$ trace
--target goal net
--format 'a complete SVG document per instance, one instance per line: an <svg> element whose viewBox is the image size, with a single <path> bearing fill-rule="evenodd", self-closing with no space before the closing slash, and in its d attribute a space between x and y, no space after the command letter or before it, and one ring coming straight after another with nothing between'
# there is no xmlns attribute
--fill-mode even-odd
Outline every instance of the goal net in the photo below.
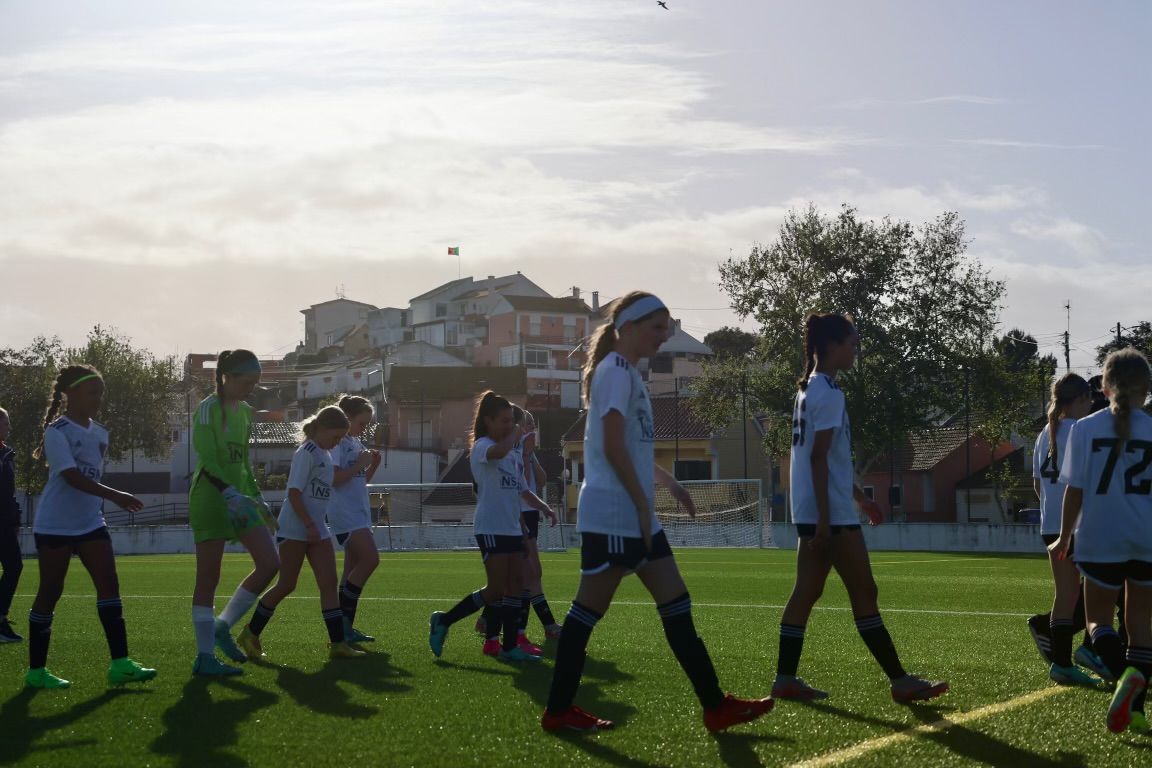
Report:
<svg viewBox="0 0 1152 768"><path fill-rule="evenodd" d="M368 488L374 519L376 542L381 549L404 550L477 548L473 532L473 522L477 498L471 483L431 483L427 484L370 484ZM542 519L538 541L539 550L565 550L565 533L575 526L559 525L553 528ZM544 498L558 514L559 508L554 493L548 493Z"/></svg>
<svg viewBox="0 0 1152 768"><path fill-rule="evenodd" d="M686 507L678 503L663 486L657 485L655 503L657 515L673 547L773 547L771 525L764 513L761 480L737 480L681 481L682 485L692 498L696 508L696 518L690 516Z"/></svg>

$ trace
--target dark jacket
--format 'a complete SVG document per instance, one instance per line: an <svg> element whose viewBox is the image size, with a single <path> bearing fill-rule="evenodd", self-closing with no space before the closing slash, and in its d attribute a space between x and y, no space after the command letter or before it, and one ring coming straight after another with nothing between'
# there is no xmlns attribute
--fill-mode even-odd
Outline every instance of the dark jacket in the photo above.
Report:
<svg viewBox="0 0 1152 768"><path fill-rule="evenodd" d="M15 467L16 453L12 448L6 445L0 445L0 525L9 526L20 526L22 518L22 510L16 499L16 482Z"/></svg>

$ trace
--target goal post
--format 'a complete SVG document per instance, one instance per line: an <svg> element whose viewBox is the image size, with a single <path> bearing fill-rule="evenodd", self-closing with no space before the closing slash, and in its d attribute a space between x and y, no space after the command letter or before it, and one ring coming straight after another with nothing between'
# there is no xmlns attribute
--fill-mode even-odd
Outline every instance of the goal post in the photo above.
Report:
<svg viewBox="0 0 1152 768"><path fill-rule="evenodd" d="M688 492L696 508L696 518L690 516L686 507L676 501L664 486L657 485L655 503L657 515L673 547L745 547L752 548L773 546L771 526L766 514L761 481L757 479L681 481L681 485Z"/></svg>

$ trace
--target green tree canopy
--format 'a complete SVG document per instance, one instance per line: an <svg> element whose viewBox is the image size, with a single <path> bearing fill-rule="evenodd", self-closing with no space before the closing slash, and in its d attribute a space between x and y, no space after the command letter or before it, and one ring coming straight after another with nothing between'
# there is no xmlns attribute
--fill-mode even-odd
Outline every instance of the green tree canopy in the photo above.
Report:
<svg viewBox="0 0 1152 768"><path fill-rule="evenodd" d="M790 419L796 379L804 371L803 332L806 313L836 311L853 315L862 337L859 364L843 375L859 468L865 470L884 451L916 431L932 427L942 415L956 412L963 404L963 365L989 347L1005 286L967 254L964 222L950 211L918 227L904 221L863 219L847 204L834 216L823 214L813 206L789 212L772 244L755 246L747 257L730 259L720 265L721 285L739 316L755 320L760 327L758 343L748 362L717 361L706 365L693 402L701 416L716 426L731 423L746 385L750 408L766 415L769 448L780 456L790 443Z"/></svg>

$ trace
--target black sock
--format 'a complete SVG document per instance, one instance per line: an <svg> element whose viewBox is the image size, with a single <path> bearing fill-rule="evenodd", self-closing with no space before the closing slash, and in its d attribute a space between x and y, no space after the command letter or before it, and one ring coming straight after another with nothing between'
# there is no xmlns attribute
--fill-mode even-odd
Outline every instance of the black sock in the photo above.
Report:
<svg viewBox="0 0 1152 768"><path fill-rule="evenodd" d="M893 681L903 677L907 674L900 661L892 640L879 613L871 616L856 618L855 621L858 632L871 653L887 675Z"/></svg>
<svg viewBox="0 0 1152 768"><path fill-rule="evenodd" d="M499 639L502 628L502 607L503 599L495 604L485 606L482 615L484 622L486 640Z"/></svg>
<svg viewBox="0 0 1152 768"><path fill-rule="evenodd" d="M689 678L702 705L707 710L714 709L722 703L724 695L720 687L715 669L703 641L697 634L691 614L691 599L688 592L679 597L658 607L667 641L680 665Z"/></svg>
<svg viewBox="0 0 1152 768"><path fill-rule="evenodd" d="M112 598L97 601L98 614L103 627L112 660L124 658L128 655L125 623L123 619L123 613L122 602L120 598Z"/></svg>
<svg viewBox="0 0 1152 768"><path fill-rule="evenodd" d="M1050 624L1051 642L1051 655L1052 661L1056 666L1067 667L1072 666L1072 643L1074 631L1073 621L1069 620L1052 619Z"/></svg>
<svg viewBox="0 0 1152 768"><path fill-rule="evenodd" d="M527 627L531 610L531 595L529 590L526 589L521 592L521 602L519 616L519 631L525 632Z"/></svg>
<svg viewBox="0 0 1152 768"><path fill-rule="evenodd" d="M29 669L37 669L45 667L51 636L51 630L54 613L39 613L35 611L30 611L28 620L29 640Z"/></svg>
<svg viewBox="0 0 1152 768"><path fill-rule="evenodd" d="M1084 602L1083 589L1081 588L1079 592L1076 605L1073 611L1072 620L1072 624L1073 628L1072 633L1074 635L1086 629L1086 618Z"/></svg>
<svg viewBox="0 0 1152 768"><path fill-rule="evenodd" d="M556 623L547 600L543 593L531 597L531 603L540 622L546 627L552 626Z"/></svg>
<svg viewBox="0 0 1152 768"><path fill-rule="evenodd" d="M1125 622L1125 615L1126 611L1125 607L1126 589L1126 585L1118 592L1117 603L1117 631L1121 644L1125 648L1129 647L1130 641Z"/></svg>
<svg viewBox="0 0 1152 768"><path fill-rule="evenodd" d="M1116 630L1109 626L1097 626L1092 633L1093 646L1097 655L1117 680L1121 677L1125 669L1124 654L1120 638Z"/></svg>
<svg viewBox="0 0 1152 768"><path fill-rule="evenodd" d="M464 598L445 614L444 614L440 621L445 625L451 625L485 607L485 602L482 594L482 590L477 590Z"/></svg>
<svg viewBox="0 0 1152 768"><path fill-rule="evenodd" d="M506 651L516 648L518 637L521 604L520 597L505 596L500 609L500 623L503 627L503 636L502 649Z"/></svg>
<svg viewBox="0 0 1152 768"><path fill-rule="evenodd" d="M780 623L780 630L779 649L777 667L777 675L791 677L796 676L804 642L805 626Z"/></svg>
<svg viewBox="0 0 1152 768"><path fill-rule="evenodd" d="M1152 676L1152 648L1131 646L1127 650L1126 657L1128 665L1137 669L1145 676L1146 680ZM1132 710L1145 713L1145 705L1147 688L1133 699Z"/></svg>
<svg viewBox="0 0 1152 768"><path fill-rule="evenodd" d="M362 592L362 586L358 586L349 581L344 584L340 591L340 604L344 615L350 624L354 624L356 616L359 598Z"/></svg>
<svg viewBox="0 0 1152 768"><path fill-rule="evenodd" d="M1050 629L1051 617L1050 613L1034 615L1028 619L1029 626L1036 639L1036 641L1045 656L1050 659L1051 655L1051 636Z"/></svg>
<svg viewBox="0 0 1152 768"><path fill-rule="evenodd" d="M258 601L248 625L248 629L258 638L274 614L275 608L268 607L262 601Z"/></svg>
<svg viewBox="0 0 1152 768"><path fill-rule="evenodd" d="M592 631L602 615L574 601L565 620L557 652L553 675L546 708L549 713L557 714L571 707L579 687L585 662L587 645Z"/></svg>
<svg viewBox="0 0 1152 768"><path fill-rule="evenodd" d="M343 620L345 615L343 609L339 608L322 611L322 617L327 630L330 642L334 644L344 642L345 636Z"/></svg>

